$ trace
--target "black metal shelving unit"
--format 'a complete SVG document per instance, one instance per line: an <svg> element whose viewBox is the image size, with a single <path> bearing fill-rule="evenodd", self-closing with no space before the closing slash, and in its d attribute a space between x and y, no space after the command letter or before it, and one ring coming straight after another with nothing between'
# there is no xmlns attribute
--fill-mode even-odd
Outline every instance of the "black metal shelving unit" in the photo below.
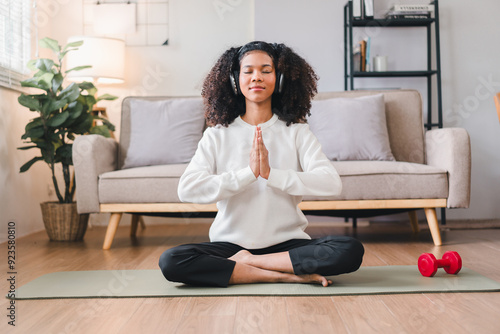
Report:
<svg viewBox="0 0 500 334"><path fill-rule="evenodd" d="M405 77L427 77L427 122L425 126L429 131L433 127L443 128L442 109L441 76L440 51L439 22L439 11L438 0L435 0L430 3L434 5L434 17L426 19L370 19L354 20L352 12L352 0L349 0L344 7L344 80L344 90L353 90L355 78ZM419 71L397 71L375 72L362 72L354 71L353 58L353 28L357 27L422 27L426 28L427 38L427 69ZM432 103L433 99L432 84L432 79L435 74L437 78L437 112L438 118L437 122L433 122ZM435 69L432 68L432 39L431 26L435 24Z"/></svg>
<svg viewBox="0 0 500 334"><path fill-rule="evenodd" d="M434 17L423 19L353 19L352 0L349 0L344 8L344 90L354 90L354 84L355 78L407 77L423 77L427 79L427 121L424 125L428 131L434 127L443 128L442 105L441 74L440 49L439 14L439 7L438 0L435 0L429 3L434 5ZM362 72L354 71L353 58L353 28L358 27L386 27L390 28L407 27L421 27L426 28L427 44L427 69L418 71L396 71L374 72ZM433 101L432 82L433 76L436 76L437 122L433 122L432 101ZM432 33L431 28L434 23L435 41L435 69L432 68ZM446 211L444 207L441 210L441 224L446 225ZM356 226L356 218L354 215L353 220L353 225Z"/></svg>

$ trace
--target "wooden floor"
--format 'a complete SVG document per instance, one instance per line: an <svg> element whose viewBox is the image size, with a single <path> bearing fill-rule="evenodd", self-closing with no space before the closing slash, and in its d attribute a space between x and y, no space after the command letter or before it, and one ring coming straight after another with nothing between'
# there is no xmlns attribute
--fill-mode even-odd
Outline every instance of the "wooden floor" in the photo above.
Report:
<svg viewBox="0 0 500 334"><path fill-rule="evenodd" d="M425 294L325 297L228 297L97 299L29 300L16 302L16 328L9 327L7 315L8 299L0 301L1 317L0 332L27 333L285 333L500 333L500 293L483 293ZM205 223L180 223L147 227L145 231L139 231L136 239L130 240L128 227L120 227L110 251L101 250L105 230L102 226L88 229L84 242L72 243L50 242L43 231L17 240L17 287L43 274L58 271L113 269L155 269L161 253L167 248L184 243L206 241L209 225ZM368 226L359 226L355 235L351 226L341 224L314 224L307 229L314 238L329 234L354 235L364 243L366 251L363 266L396 265L413 265L422 252L432 252L439 258L446 250L455 250L461 254L465 266L500 282L500 229L480 230L458 230L442 231L444 246L434 247L428 230L424 229L416 236L412 235L409 223L373 223ZM2 277L7 271L6 244L1 244ZM2 278L0 286L2 292L8 291L8 282Z"/></svg>

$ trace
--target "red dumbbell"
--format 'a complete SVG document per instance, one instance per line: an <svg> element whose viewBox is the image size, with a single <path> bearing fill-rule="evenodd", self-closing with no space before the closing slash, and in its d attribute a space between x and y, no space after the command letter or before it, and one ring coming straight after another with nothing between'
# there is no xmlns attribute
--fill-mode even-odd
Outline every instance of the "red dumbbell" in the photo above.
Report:
<svg viewBox="0 0 500 334"><path fill-rule="evenodd" d="M458 274L462 267L462 262L461 258L457 252L453 251L448 251L444 253L444 254L442 259L436 259L434 255L429 253L425 253L420 256L418 260L418 268L420 272L423 276L430 277L434 276L439 268L443 268L449 274Z"/></svg>

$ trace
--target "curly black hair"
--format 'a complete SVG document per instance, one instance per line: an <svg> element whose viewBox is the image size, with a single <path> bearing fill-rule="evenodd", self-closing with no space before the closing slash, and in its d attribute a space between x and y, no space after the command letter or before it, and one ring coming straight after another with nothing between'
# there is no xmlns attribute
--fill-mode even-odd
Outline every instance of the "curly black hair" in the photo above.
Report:
<svg viewBox="0 0 500 334"><path fill-rule="evenodd" d="M240 62L246 53L256 50L264 51L272 58L276 71L282 73L284 78L282 93L275 93L272 97L272 110L281 120L286 122L287 126L293 123L307 123L306 116L310 115L311 101L317 91L317 85L318 77L310 65L290 48L283 44L270 44L265 42L255 41L240 47L233 47L223 53L204 80L202 91L205 107L205 115L208 124L213 126L219 124L227 127L231 123L239 116L245 114L245 99L243 95L236 95L231 84L230 76L233 71L239 71Z"/></svg>

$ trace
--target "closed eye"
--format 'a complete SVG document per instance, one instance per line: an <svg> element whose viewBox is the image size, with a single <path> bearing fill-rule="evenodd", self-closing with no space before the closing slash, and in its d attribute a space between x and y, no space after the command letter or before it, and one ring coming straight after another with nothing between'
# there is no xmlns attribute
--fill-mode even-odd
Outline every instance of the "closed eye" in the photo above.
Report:
<svg viewBox="0 0 500 334"><path fill-rule="evenodd" d="M260 73L268 74L272 73L272 71L263 71ZM246 74L251 74L254 72L248 71L246 71L242 73Z"/></svg>

